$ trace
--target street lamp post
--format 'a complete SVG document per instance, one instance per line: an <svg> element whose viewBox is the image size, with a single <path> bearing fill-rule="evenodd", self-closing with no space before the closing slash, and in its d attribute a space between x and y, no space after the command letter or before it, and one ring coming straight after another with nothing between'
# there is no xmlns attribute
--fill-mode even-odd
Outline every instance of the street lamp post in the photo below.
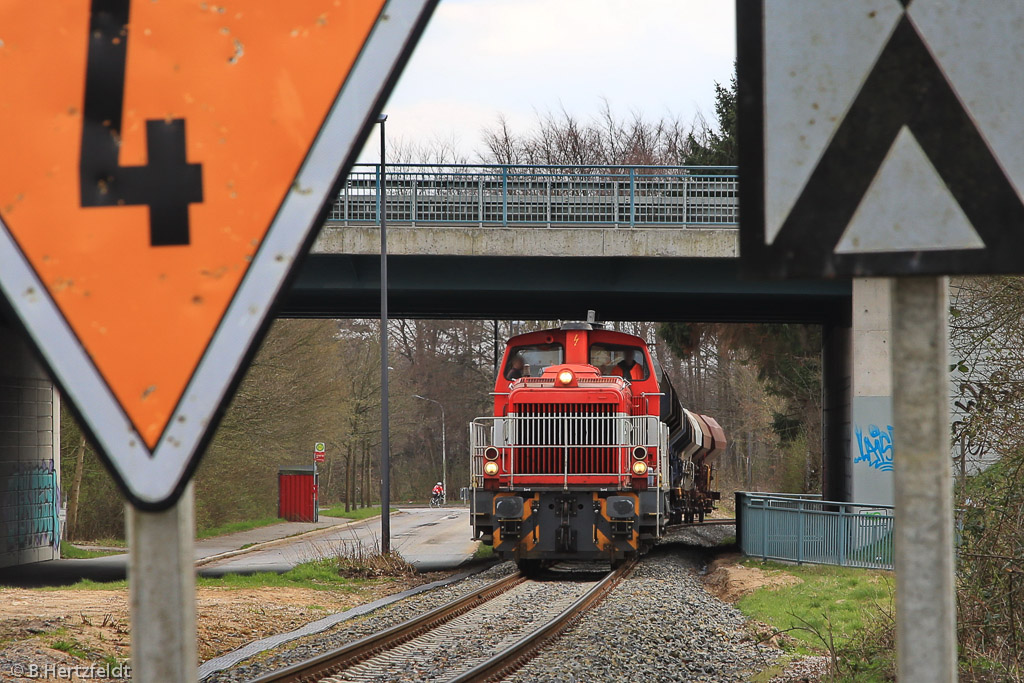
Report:
<svg viewBox="0 0 1024 683"><path fill-rule="evenodd" d="M381 261L380 265L381 293L380 341L381 345L381 544L381 554L390 554L390 468L389 437L388 386L388 350L387 327L388 323L387 300L387 254L386 231L386 179L385 128L386 114L379 114L378 121L380 128L380 163L378 197L380 204L380 227Z"/></svg>
<svg viewBox="0 0 1024 683"><path fill-rule="evenodd" d="M446 448L445 425L445 413L444 406L438 401L416 394L413 397L431 402L436 404L440 407L442 416L442 481L443 495L442 502L446 504L447 495L446 468Z"/></svg>

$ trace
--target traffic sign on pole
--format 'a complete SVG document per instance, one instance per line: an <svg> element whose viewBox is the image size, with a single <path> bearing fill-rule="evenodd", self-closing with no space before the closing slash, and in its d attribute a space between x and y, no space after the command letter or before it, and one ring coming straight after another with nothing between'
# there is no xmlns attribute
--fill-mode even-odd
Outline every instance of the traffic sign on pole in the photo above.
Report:
<svg viewBox="0 0 1024 683"><path fill-rule="evenodd" d="M320 463L325 462L325 444L321 442L317 442L314 447L314 463Z"/></svg>
<svg viewBox="0 0 1024 683"><path fill-rule="evenodd" d="M1024 271L1024 139L1017 133L1024 108L1024 77L1018 69L1024 6L1011 0L845 0L821 4L797 0L737 0L741 242L741 267L749 274L772 277L892 276L894 464L897 667L902 682L956 681L957 658L948 387L948 283L945 274Z"/></svg>
<svg viewBox="0 0 1024 683"><path fill-rule="evenodd" d="M1018 69L1024 5L1010 0L976 3L953 0L849 0L813 4L800 0L738 0L738 41L741 261L744 272L767 277L831 277L1008 272L1024 272L1024 138L1017 133L1024 106L1024 74Z"/></svg>
<svg viewBox="0 0 1024 683"><path fill-rule="evenodd" d="M93 0L89 3L0 3L0 84L5 94L0 119L0 289L78 412L132 504L155 511L173 504L197 464L197 459L270 317L273 304L313 239L339 184L359 150L437 0L265 2L233 4Z"/></svg>

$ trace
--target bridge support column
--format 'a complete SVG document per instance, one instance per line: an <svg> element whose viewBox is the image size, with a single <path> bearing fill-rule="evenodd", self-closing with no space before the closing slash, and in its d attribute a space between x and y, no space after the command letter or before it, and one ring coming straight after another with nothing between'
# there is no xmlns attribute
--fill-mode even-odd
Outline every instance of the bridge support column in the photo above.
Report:
<svg viewBox="0 0 1024 683"><path fill-rule="evenodd" d="M60 443L59 394L45 370L32 354L29 344L14 330L0 323L0 453L0 531L0 567L16 565L59 558L60 526Z"/></svg>
<svg viewBox="0 0 1024 683"><path fill-rule="evenodd" d="M849 463L851 478L850 500L862 503L894 505L894 497L892 447L894 439L892 385L890 280L885 278L853 280L852 353L853 366L852 383L852 432L849 444Z"/></svg>

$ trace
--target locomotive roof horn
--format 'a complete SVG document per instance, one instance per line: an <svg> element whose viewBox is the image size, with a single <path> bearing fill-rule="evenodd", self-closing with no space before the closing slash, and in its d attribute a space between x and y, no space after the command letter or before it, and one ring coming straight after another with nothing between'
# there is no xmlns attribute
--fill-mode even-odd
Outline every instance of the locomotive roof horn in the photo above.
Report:
<svg viewBox="0 0 1024 683"><path fill-rule="evenodd" d="M596 322L596 312L593 310L587 310L587 320L584 322L564 322L560 328L562 331L571 330L585 330L604 329L606 325L602 322Z"/></svg>

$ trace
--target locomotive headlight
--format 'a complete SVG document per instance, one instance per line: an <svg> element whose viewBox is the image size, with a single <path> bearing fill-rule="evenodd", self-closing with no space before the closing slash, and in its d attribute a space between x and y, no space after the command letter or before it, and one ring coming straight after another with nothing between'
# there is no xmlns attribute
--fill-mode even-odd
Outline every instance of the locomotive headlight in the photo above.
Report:
<svg viewBox="0 0 1024 683"><path fill-rule="evenodd" d="M497 460L499 453L498 449L493 446L488 446L484 451L483 455L486 460L491 461Z"/></svg>
<svg viewBox="0 0 1024 683"><path fill-rule="evenodd" d="M633 458L637 460L642 460L646 458L648 452L645 446L636 446L632 452Z"/></svg>
<svg viewBox="0 0 1024 683"><path fill-rule="evenodd" d="M490 476L494 476L498 474L499 468L498 464L493 461L489 461L484 463L483 470L485 475ZM646 466L645 469L646 472Z"/></svg>
<svg viewBox="0 0 1024 683"><path fill-rule="evenodd" d="M557 378L559 383L563 385L568 385L572 383L574 378L574 374L569 370L564 370L558 373Z"/></svg>
<svg viewBox="0 0 1024 683"><path fill-rule="evenodd" d="M632 471L634 476L642 476L646 474L648 470L648 466L645 462L638 460L633 463L632 467Z"/></svg>

